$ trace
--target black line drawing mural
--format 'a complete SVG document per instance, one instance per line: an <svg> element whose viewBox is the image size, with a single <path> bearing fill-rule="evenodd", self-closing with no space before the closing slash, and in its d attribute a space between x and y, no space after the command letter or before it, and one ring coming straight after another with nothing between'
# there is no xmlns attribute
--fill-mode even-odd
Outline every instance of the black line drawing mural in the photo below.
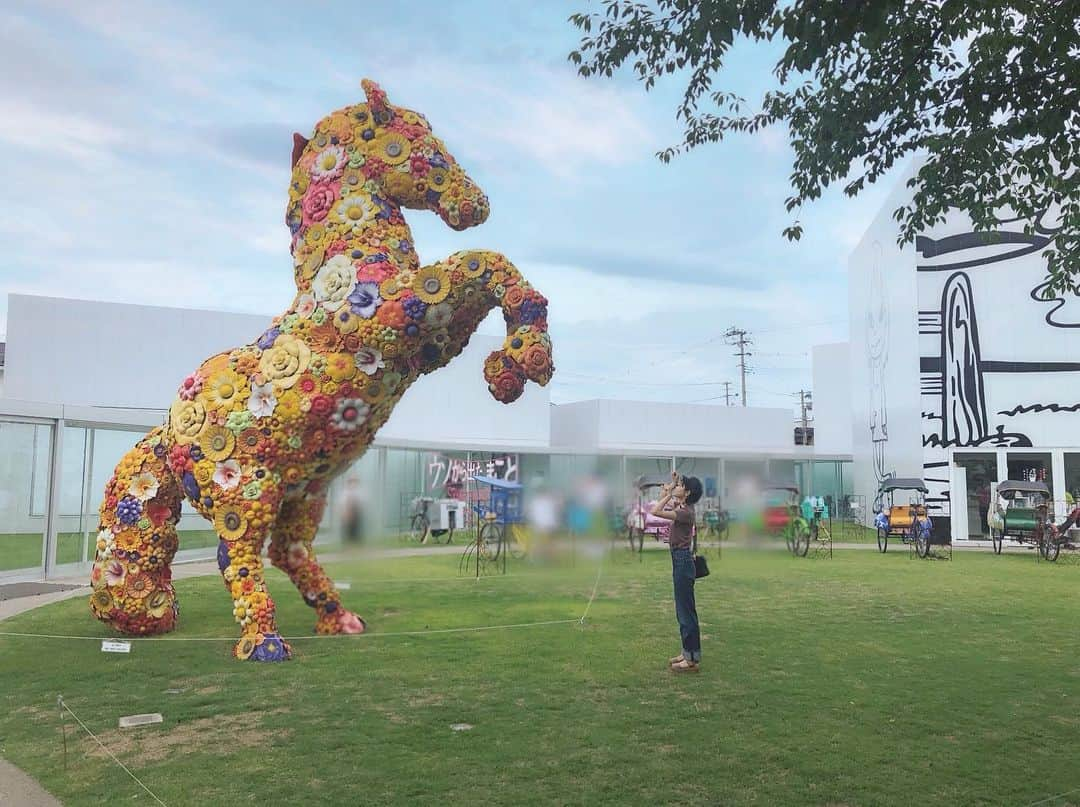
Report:
<svg viewBox="0 0 1080 807"><path fill-rule="evenodd" d="M1018 433L1006 433L1000 424L991 432L986 404L986 389L984 375L988 372L1023 372L1023 369L1005 369L1004 365L1013 366L1014 362L987 363L982 357L973 290L967 273L958 270L945 281L939 311L919 311L920 334L940 335L940 355L920 358L922 395L939 397L939 413L934 413L941 422L936 433L923 433L923 447L975 446L1016 447L1033 445L1028 437Z"/></svg>
<svg viewBox="0 0 1080 807"><path fill-rule="evenodd" d="M886 445L888 441L888 414L886 396L889 332L889 312L883 268L883 250L880 242L875 241L872 248L875 254L870 278L869 309L866 318L866 354L869 371L869 425L871 436L873 464L877 484L894 475L894 471L886 470Z"/></svg>
<svg viewBox="0 0 1080 807"><path fill-rule="evenodd" d="M980 340L975 296L970 273L1041 251L1052 244L1061 228L1048 225L1051 217L1044 213L1034 224L1031 232L1023 232L1023 222L1017 219L1000 219L1001 229L991 233L967 232L935 239L923 235L916 239L916 248L924 260L945 259L916 265L921 287L938 273L948 272L937 309L918 311L918 334L938 337L936 355L921 354L920 372L923 412L924 473L931 488L927 506L939 512L934 524L951 521L949 480L940 472L947 464L947 447L1027 448L1034 444L1021 430L1008 430L987 412L988 375L1080 372L1080 361L1004 361L985 357ZM1045 316L1046 323L1056 328L1080 327L1080 305L1066 309L1067 301L1060 297L1048 299L1042 296L1048 284L1041 282L1028 292L1033 300L1053 307ZM1008 418L1028 413L1080 412L1080 404L1018 403L1015 407L994 412L997 417Z"/></svg>
<svg viewBox="0 0 1080 807"><path fill-rule="evenodd" d="M1052 245L1061 230L1061 226L1053 223L1058 210L1042 211L1032 224L1033 233L1023 232L1024 220L1015 217L998 219L1000 225L1020 225L1020 230L1002 229L984 232L968 232L937 239L921 236L916 237L916 251L928 259L972 249L1002 249L991 254L972 259L936 264L919 264L917 272L942 272L981 267L1031 254ZM1063 311L1073 300L1059 295L1047 296L1048 282L1042 282L1030 290L1029 295L1033 301L1053 306L1044 318L1048 325L1062 329L1080 328L1080 295L1074 293L1075 305Z"/></svg>
<svg viewBox="0 0 1080 807"><path fill-rule="evenodd" d="M997 414L1008 416L1015 416L1019 414L1034 412L1044 412L1044 411L1057 413L1062 412L1075 412L1080 411L1080 403L1068 405L1055 404L1035 404L1027 406L1017 406L1010 410L1000 410Z"/></svg>

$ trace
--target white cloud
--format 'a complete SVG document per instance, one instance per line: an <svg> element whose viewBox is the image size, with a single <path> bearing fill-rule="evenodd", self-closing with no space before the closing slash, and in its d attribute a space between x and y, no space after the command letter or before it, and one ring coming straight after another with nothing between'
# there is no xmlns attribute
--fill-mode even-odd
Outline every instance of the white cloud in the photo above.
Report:
<svg viewBox="0 0 1080 807"><path fill-rule="evenodd" d="M457 150L483 165L520 171L522 161L532 161L562 180L581 180L590 165L618 165L652 158L658 144L642 115L644 104L639 92L629 92L613 84L583 81L571 72L535 63L500 73L487 65L456 62L439 64L437 58L425 58L422 64L412 59L401 59L387 83L391 101L413 109L420 99L410 100L410 86L419 89L433 101L424 110L437 131L452 131ZM458 99L458 104L439 106L442 97Z"/></svg>
<svg viewBox="0 0 1080 807"><path fill-rule="evenodd" d="M755 148L759 151L775 157L787 152L789 143L787 134L783 126L775 124L759 130L753 136L752 142Z"/></svg>

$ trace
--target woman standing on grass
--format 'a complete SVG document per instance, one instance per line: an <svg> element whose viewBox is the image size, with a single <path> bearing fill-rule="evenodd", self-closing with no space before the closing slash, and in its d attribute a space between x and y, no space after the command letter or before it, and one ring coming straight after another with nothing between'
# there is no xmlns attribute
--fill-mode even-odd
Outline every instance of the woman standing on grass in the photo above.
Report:
<svg viewBox="0 0 1080 807"><path fill-rule="evenodd" d="M696 672L699 668L701 653L699 624L694 596L695 566L692 554L692 539L695 520L693 505L702 497L702 485L697 477L681 477L673 472L672 482L663 486L661 498L653 505L651 512L654 516L672 521L669 537L673 576L675 608L682 641L682 653L669 661L673 672Z"/></svg>

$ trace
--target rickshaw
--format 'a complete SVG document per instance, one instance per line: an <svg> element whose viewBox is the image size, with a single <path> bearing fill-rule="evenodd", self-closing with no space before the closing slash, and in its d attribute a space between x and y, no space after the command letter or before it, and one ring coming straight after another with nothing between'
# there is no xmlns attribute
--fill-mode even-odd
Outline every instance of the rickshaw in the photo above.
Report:
<svg viewBox="0 0 1080 807"><path fill-rule="evenodd" d="M799 500L799 489L792 484L770 484L765 486L762 493L764 506L762 516L763 527L769 536L783 535L788 549L796 556L806 556L809 546L810 529L807 520L802 515Z"/></svg>
<svg viewBox="0 0 1080 807"><path fill-rule="evenodd" d="M668 542L672 521L651 515L650 509L657 498L649 496L671 481L671 476L649 475L641 475L634 481L637 494L636 502L631 505L626 517L626 528L631 550L636 549L639 553L643 550L644 536L651 535L655 541ZM696 524L691 533L696 536Z"/></svg>
<svg viewBox="0 0 1080 807"><path fill-rule="evenodd" d="M879 487L876 505L877 514L874 523L876 529L879 552L886 553L890 536L898 538L905 544L913 544L917 555L925 559L930 553L932 521L926 511L925 496L929 491L923 479L893 477L883 481ZM896 491L909 491L909 502L899 504L895 503Z"/></svg>
<svg viewBox="0 0 1080 807"><path fill-rule="evenodd" d="M1017 480L1005 480L997 485L998 501L988 520L995 554L1000 554L1006 537L1022 544L1028 544L1037 549L1042 557L1051 562L1058 559L1065 529L1059 530L1053 523L1053 513L1051 505L1051 493L1045 483Z"/></svg>

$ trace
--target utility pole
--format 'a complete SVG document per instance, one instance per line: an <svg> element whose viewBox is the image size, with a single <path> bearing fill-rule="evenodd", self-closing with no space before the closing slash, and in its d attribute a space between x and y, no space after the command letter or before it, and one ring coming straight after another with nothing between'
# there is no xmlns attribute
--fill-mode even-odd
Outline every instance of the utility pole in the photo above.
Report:
<svg viewBox="0 0 1080 807"><path fill-rule="evenodd" d="M812 391L802 389L797 393L800 397L801 418L802 426L802 432L804 444L808 445L808 423L807 412L812 410Z"/></svg>
<svg viewBox="0 0 1080 807"><path fill-rule="evenodd" d="M737 351L734 355L739 358L739 363L741 378L741 394L742 406L746 407L746 374L753 371L747 365L747 360L752 354L746 348L753 344L749 334L745 329L732 327L725 332L724 337L727 344L737 347Z"/></svg>
<svg viewBox="0 0 1080 807"><path fill-rule="evenodd" d="M731 382L726 381L722 383L724 384L724 391L725 405L730 408L731 405L731 391L730 393Z"/></svg>

